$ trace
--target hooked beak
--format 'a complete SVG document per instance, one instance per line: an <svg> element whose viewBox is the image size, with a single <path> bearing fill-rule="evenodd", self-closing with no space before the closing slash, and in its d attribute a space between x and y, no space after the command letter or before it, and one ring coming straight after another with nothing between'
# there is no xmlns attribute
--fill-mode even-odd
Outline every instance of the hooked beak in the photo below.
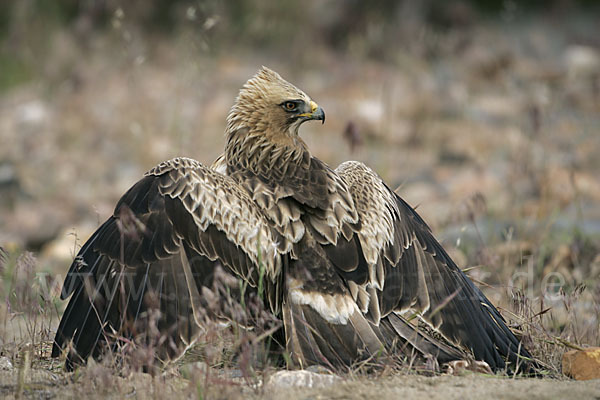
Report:
<svg viewBox="0 0 600 400"><path fill-rule="evenodd" d="M315 102L311 100L310 103L311 110L310 112L302 113L297 116L301 118L305 121L310 120L321 120L324 125L325 119L325 114L322 108Z"/></svg>

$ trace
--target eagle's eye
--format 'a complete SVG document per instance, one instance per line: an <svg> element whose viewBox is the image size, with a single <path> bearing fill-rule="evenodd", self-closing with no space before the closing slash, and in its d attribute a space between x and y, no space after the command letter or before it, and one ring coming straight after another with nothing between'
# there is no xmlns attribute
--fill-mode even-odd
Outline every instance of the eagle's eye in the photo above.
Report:
<svg viewBox="0 0 600 400"><path fill-rule="evenodd" d="M289 112L292 112L297 110L297 103L293 101L287 101L282 104L282 105L285 110Z"/></svg>

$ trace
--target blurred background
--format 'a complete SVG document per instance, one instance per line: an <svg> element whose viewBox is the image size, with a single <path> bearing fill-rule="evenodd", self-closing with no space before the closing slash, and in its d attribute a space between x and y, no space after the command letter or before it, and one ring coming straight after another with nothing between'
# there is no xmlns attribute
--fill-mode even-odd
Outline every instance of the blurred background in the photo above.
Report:
<svg viewBox="0 0 600 400"><path fill-rule="evenodd" d="M223 150L225 118L240 86L264 64L307 92L327 113L327 124L305 124L300 132L315 155L334 167L348 158L366 162L421 213L459 265L480 284L509 319L536 338L547 338L531 345L542 348L557 338L576 344L599 344L600 272L600 7L596 1L389 0L363 1L306 0L298 2L255 0L216 1L23 0L3 2L0 12L0 243L4 255L0 259L2 336L6 342L18 316L31 311L29 304L50 304L58 315L64 304L56 299L63 277L79 246L111 213L118 198L151 167L165 159L186 155L209 165ZM48 325L49 333L56 322L56 314Z"/></svg>

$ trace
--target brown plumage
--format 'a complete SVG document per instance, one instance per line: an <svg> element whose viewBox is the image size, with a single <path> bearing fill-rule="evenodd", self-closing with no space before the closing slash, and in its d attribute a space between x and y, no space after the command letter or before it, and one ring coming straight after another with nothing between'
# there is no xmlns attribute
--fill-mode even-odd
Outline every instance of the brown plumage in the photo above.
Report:
<svg viewBox="0 0 600 400"><path fill-rule="evenodd" d="M221 265L256 289L260 278L259 265L264 268L266 303L275 315L282 317L289 360L298 367L316 364L342 369L368 357L412 353L435 357L441 362L471 357L487 362L492 369L522 370L529 356L491 303L451 260L419 215L386 185L376 173L361 163L350 160L334 170L312 156L297 131L305 120L325 120L324 111L304 93L267 68L263 68L241 88L227 120L225 151L210 168L190 159L180 158L167 161L152 169L121 198L113 214L82 247L65 280L61 298L71 297L56 334L53 356L57 356L72 342L67 359L67 368L101 354L102 343L112 343L118 336L144 337L144 324L153 309L158 309L158 328L168 338L158 346L157 357L164 360L176 358L201 335L205 303L204 292L217 265ZM427 329L416 328L424 323Z"/></svg>

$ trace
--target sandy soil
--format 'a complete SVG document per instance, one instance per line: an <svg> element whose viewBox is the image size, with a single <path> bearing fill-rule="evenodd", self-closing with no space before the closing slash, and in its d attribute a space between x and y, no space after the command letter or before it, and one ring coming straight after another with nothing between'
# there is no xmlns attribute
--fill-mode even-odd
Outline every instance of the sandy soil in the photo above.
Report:
<svg viewBox="0 0 600 400"><path fill-rule="evenodd" d="M93 368L89 371L77 374L65 374L44 369L34 369L29 371L27 379L21 390L18 385L19 371L0 371L0 396L10 399L21 393L26 398L46 399L51 398L181 398L240 399L245 398L268 399L307 399L424 398L434 400L459 400L468 398L519 399L597 399L600 395L600 380L580 382L552 379L512 379L504 377L478 375L468 373L462 376L420 376L412 374L379 378L341 378L333 382L317 383L316 387L305 386L298 382L296 387L287 387L276 383L247 385L242 380L210 380L206 387L201 376L196 382L177 377L153 377L144 373L135 373L123 378L114 376L106 371Z"/></svg>

